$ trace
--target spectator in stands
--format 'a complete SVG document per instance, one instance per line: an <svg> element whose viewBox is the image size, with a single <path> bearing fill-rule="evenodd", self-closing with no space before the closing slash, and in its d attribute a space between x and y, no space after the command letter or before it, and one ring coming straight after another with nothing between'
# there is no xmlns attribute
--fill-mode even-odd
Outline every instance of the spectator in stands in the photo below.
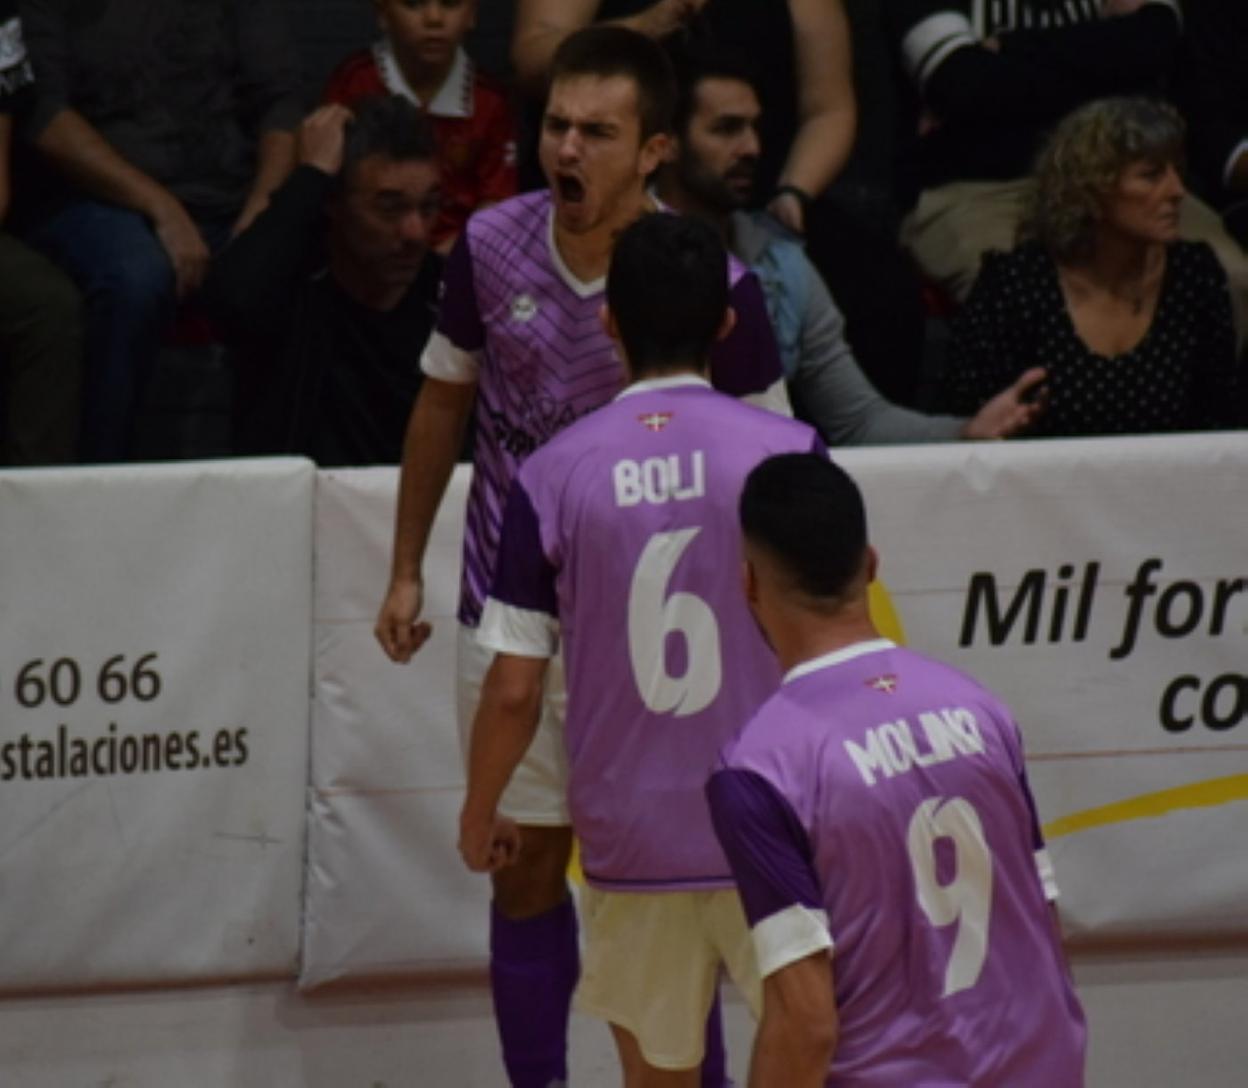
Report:
<svg viewBox="0 0 1248 1088"><path fill-rule="evenodd" d="M1177 240L1184 187L1179 175L1184 136L1183 122L1171 107L1145 98L1098 100L1079 109L1059 125L1039 159L1033 197L1019 233L1024 242L1012 252L988 254L969 300L956 321L946 377L954 410L972 411L994 390L1026 368L1039 365L1047 370L1048 407L1037 423L1038 432L1051 436L1174 431L1233 426L1244 422L1242 372L1236 360L1226 277L1207 244Z"/></svg>
<svg viewBox="0 0 1248 1088"><path fill-rule="evenodd" d="M749 64L723 48L683 51L677 64L679 92L675 122L674 159L659 173L658 195L674 209L710 220L720 231L728 248L755 272L763 286L795 412L816 427L828 445L940 441L958 438L1000 438L1031 425L1040 405L1028 402L1027 393L1045 377L1042 368L1028 369L969 419L927 415L894 405L880 395L862 373L844 338L841 314L800 244L767 213L745 211L761 154L762 111Z"/></svg>
<svg viewBox="0 0 1248 1088"><path fill-rule="evenodd" d="M439 182L434 140L428 121L404 97L390 96L361 100L353 113L336 103L319 108L299 129L298 166L261 215L216 257L204 291L210 312L234 349L243 395L239 397L240 446L244 452L299 452L326 466L398 463L408 416L422 380L418 360L434 322L442 262L428 247L438 208Z"/></svg>
<svg viewBox="0 0 1248 1088"><path fill-rule="evenodd" d="M1248 6L1240 0L1202 0L1186 7L1189 28L1187 61L1192 139L1195 163L1205 176L1208 190L1223 215L1231 232L1242 245L1248 246L1248 62Z"/></svg>
<svg viewBox="0 0 1248 1088"><path fill-rule="evenodd" d="M772 214L795 234L805 233L808 205L838 174L852 148L856 122L847 25L840 0L789 0L785 3L760 4L753 0L519 0L512 53L518 80L532 88L540 87L556 47L569 33L598 19L618 21L661 40L697 21L718 40L748 51L772 77L762 88L768 151L759 168L759 181Z"/></svg>
<svg viewBox="0 0 1248 1088"><path fill-rule="evenodd" d="M82 331L81 299L71 282L49 261L0 228L0 375L4 375L0 398L4 411L0 424L0 466L72 462L77 448L81 371ZM16 0L0 0L0 227L5 221L11 197L10 158L15 113L28 104L35 80L24 44Z"/></svg>
<svg viewBox="0 0 1248 1088"><path fill-rule="evenodd" d="M433 244L440 253L447 253L472 211L516 194L515 125L505 92L476 69L460 43L475 21L476 0L374 0L383 37L370 48L351 55L330 76L324 100L350 106L364 95L399 94L432 117L441 173L442 207L433 231Z"/></svg>
<svg viewBox="0 0 1248 1088"><path fill-rule="evenodd" d="M202 280L212 251L252 221L293 165L294 127L302 113L296 94L298 64L279 0L102 0L88 5L67 0L24 0L22 9L32 61L39 80L28 132L56 172L38 181L38 206L29 213L28 238L65 268L83 290L89 309L82 455L90 461L120 460L127 455L135 407L175 300L191 294Z"/></svg>
<svg viewBox="0 0 1248 1088"><path fill-rule="evenodd" d="M1075 107L1103 96L1160 93L1168 86L1181 34L1180 0L1017 0L988 4L959 0L887 0L902 60L917 89L921 113L917 124L916 181L922 191L916 207L903 224L903 239L925 274L963 301L968 296L984 251L1010 247L1030 188L1026 178L1044 133ZM1180 235L1209 242L1230 278L1241 336L1248 311L1248 261L1210 208L1190 199L1185 203Z"/></svg>

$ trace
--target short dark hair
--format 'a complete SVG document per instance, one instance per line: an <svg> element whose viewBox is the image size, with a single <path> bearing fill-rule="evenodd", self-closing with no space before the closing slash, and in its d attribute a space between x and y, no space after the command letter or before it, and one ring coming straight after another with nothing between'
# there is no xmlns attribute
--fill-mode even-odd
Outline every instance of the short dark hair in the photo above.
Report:
<svg viewBox="0 0 1248 1088"><path fill-rule="evenodd" d="M674 365L705 362L724 318L729 301L727 258L722 241L712 227L696 218L663 212L646 214L623 231L615 244L607 278L606 297L632 370L661 370Z"/></svg>
<svg viewBox="0 0 1248 1088"><path fill-rule="evenodd" d="M739 502L739 517L745 537L776 560L799 591L809 598L830 602L844 597L862 568L867 542L865 509L860 489L846 472L824 456L813 453L792 453L773 456L759 464L748 476Z"/></svg>
<svg viewBox="0 0 1248 1088"><path fill-rule="evenodd" d="M397 162L414 161L435 161L436 147L431 123L407 98L396 95L364 97L351 106L353 116L344 129L343 163L338 175L338 187L343 189L360 161L372 155L378 154Z"/></svg>
<svg viewBox="0 0 1248 1088"><path fill-rule="evenodd" d="M759 79L755 65L745 53L707 36L698 36L673 41L669 48L676 79L676 95L673 120L675 134L680 138L685 135L694 110L697 86L704 80L711 79L733 80L747 84L758 95Z"/></svg>
<svg viewBox="0 0 1248 1088"><path fill-rule="evenodd" d="M551 84L562 78L580 76L612 77L621 76L631 79L636 86L641 139L646 140L655 133L670 133L675 96L675 79L670 61L658 43L641 33L619 25L594 25L582 29L568 36L556 50L550 68L549 80Z"/></svg>

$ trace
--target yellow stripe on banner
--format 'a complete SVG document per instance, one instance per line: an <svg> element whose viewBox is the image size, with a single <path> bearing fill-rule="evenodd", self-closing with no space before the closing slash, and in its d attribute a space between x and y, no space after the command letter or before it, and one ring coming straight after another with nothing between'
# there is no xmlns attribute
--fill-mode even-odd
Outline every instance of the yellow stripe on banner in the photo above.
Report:
<svg viewBox="0 0 1248 1088"><path fill-rule="evenodd" d="M1048 840L1104 826L1161 816L1176 810L1215 807L1248 799L1248 775L1237 775L1200 782L1143 795L1065 816L1044 826L1043 833Z"/></svg>
<svg viewBox="0 0 1248 1088"><path fill-rule="evenodd" d="M899 645L904 645L906 640L901 622L888 591L881 581L877 580L870 583L868 590L868 600L871 619L882 636L891 640Z"/></svg>

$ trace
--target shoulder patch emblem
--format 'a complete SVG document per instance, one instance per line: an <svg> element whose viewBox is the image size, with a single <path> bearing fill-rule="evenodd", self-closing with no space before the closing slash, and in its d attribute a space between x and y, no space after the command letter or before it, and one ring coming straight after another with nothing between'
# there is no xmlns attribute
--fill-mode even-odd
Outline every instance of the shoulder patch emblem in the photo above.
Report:
<svg viewBox="0 0 1248 1088"><path fill-rule="evenodd" d="M653 432L658 432L663 430L673 417L674 413L668 412L659 412L655 411L637 417L638 421L649 430Z"/></svg>
<svg viewBox="0 0 1248 1088"><path fill-rule="evenodd" d="M898 677L894 674L885 674L865 681L866 685L874 690L885 694L892 695L896 693L898 682Z"/></svg>

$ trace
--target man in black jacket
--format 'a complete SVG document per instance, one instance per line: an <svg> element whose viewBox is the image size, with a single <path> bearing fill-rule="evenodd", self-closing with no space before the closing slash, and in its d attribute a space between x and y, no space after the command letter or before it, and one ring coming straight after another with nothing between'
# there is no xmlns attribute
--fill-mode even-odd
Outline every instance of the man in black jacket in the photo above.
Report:
<svg viewBox="0 0 1248 1088"><path fill-rule="evenodd" d="M418 360L434 321L442 261L429 248L429 233L438 209L438 175L431 129L412 104L395 97L365 100L352 112L337 104L317 109L299 127L297 170L272 197L269 207L216 258L205 287L209 311L224 331L238 365L238 452L280 452L304 454L324 466L397 463L410 408L422 380Z"/></svg>

